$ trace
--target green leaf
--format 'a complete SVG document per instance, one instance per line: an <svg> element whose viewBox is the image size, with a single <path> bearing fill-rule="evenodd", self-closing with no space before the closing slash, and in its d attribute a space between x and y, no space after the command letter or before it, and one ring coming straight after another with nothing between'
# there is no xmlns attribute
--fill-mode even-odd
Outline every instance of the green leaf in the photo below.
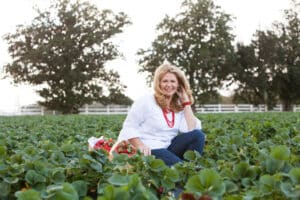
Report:
<svg viewBox="0 0 300 200"><path fill-rule="evenodd" d="M75 189L80 197L83 197L87 195L88 189L88 183L85 181L79 180L72 183L72 184Z"/></svg>
<svg viewBox="0 0 300 200"><path fill-rule="evenodd" d="M79 200L78 194L77 193L74 187L69 183L63 183L62 185L62 189L56 191L55 195L50 199L53 200L51 199L55 200Z"/></svg>
<svg viewBox="0 0 300 200"><path fill-rule="evenodd" d="M166 167L165 163L160 159L155 159L151 161L150 160L149 166L150 166L152 171L159 172L165 169Z"/></svg>
<svg viewBox="0 0 300 200"><path fill-rule="evenodd" d="M35 173L37 172L33 170L29 170L29 172L28 170L25 176L25 179L29 184L34 185L37 183L42 182L46 182L46 178L43 176L37 173Z"/></svg>
<svg viewBox="0 0 300 200"><path fill-rule="evenodd" d="M239 191L239 187L233 182L229 180L228 180L224 181L224 182L226 190L227 193L231 193L234 192Z"/></svg>
<svg viewBox="0 0 300 200"><path fill-rule="evenodd" d="M162 181L161 179L161 183L164 188L169 190L175 188L175 183L167 179L163 179Z"/></svg>
<svg viewBox="0 0 300 200"><path fill-rule="evenodd" d="M84 154L83 157L85 159L89 161L94 162L95 161L93 157L92 156L88 154Z"/></svg>
<svg viewBox="0 0 300 200"><path fill-rule="evenodd" d="M270 154L272 158L279 160L286 161L288 160L290 156L290 152L289 148L283 145L279 145L281 146L277 146L273 148L272 149Z"/></svg>
<svg viewBox="0 0 300 200"><path fill-rule="evenodd" d="M61 146L61 150L66 153L74 151L75 147L73 144L64 144Z"/></svg>
<svg viewBox="0 0 300 200"><path fill-rule="evenodd" d="M249 167L246 174L248 178L250 178L252 180L256 179L257 175L257 170L259 170L259 168L255 166L250 166L252 167Z"/></svg>
<svg viewBox="0 0 300 200"><path fill-rule="evenodd" d="M131 200L132 198L132 197L128 191L126 187L122 187L120 188L116 188L115 191L115 198L112 200L119 200L117 199L127 200Z"/></svg>
<svg viewBox="0 0 300 200"><path fill-rule="evenodd" d="M147 190L147 191L139 193L133 196L132 199L129 200L139 200L143 199L148 200L158 200L157 196L152 193L151 191Z"/></svg>
<svg viewBox="0 0 300 200"><path fill-rule="evenodd" d="M243 187L246 188L250 187L252 184L251 179L247 177L248 178L242 178L241 181Z"/></svg>
<svg viewBox="0 0 300 200"><path fill-rule="evenodd" d="M236 180L240 179L244 177L248 169L249 165L249 164L245 162L242 162L238 163L235 167L233 171L233 175Z"/></svg>
<svg viewBox="0 0 300 200"><path fill-rule="evenodd" d="M2 163L0 165L0 175L4 175L3 176L7 173L8 169L8 166Z"/></svg>
<svg viewBox="0 0 300 200"><path fill-rule="evenodd" d="M284 165L284 161L275 159L273 158L269 158L265 161L266 167L266 171L273 174L274 173L278 171L280 171L280 170Z"/></svg>
<svg viewBox="0 0 300 200"><path fill-rule="evenodd" d="M25 167L19 164L16 163L12 164L9 168L9 174L12 176L19 176L24 173L25 169L23 168Z"/></svg>
<svg viewBox="0 0 300 200"><path fill-rule="evenodd" d="M0 158L5 158L6 154L6 146L2 145L0 145Z"/></svg>
<svg viewBox="0 0 300 200"><path fill-rule="evenodd" d="M198 193L198 192L211 194L213 196L221 196L225 191L225 185L221 179L221 178L218 173L211 169L203 169L200 173L189 178L187 183L185 186L186 189L191 192Z"/></svg>
<svg viewBox="0 0 300 200"><path fill-rule="evenodd" d="M195 152L190 150L188 151L186 151L183 156L185 160L192 161L194 161L196 157Z"/></svg>
<svg viewBox="0 0 300 200"><path fill-rule="evenodd" d="M102 164L98 162L94 162L90 164L90 167L98 172L102 172Z"/></svg>
<svg viewBox="0 0 300 200"><path fill-rule="evenodd" d="M139 178L138 174L133 174L130 178L130 180L128 184L128 188L135 192L142 192L142 193L146 191L146 189L142 183L140 177Z"/></svg>
<svg viewBox="0 0 300 200"><path fill-rule="evenodd" d="M281 190L287 197L295 199L299 199L300 197L300 187L296 188L295 188L289 183L284 182L280 184L280 188Z"/></svg>
<svg viewBox="0 0 300 200"><path fill-rule="evenodd" d="M115 199L114 194L114 187L113 185L109 185L105 187L104 190L104 194L103 196L105 197L101 198L99 199L108 200L113 200Z"/></svg>
<svg viewBox="0 0 300 200"><path fill-rule="evenodd" d="M293 183L293 184L298 185L296 184L300 184L300 168L293 168L289 171L288 175L289 173L289 176L291 179Z"/></svg>
<svg viewBox="0 0 300 200"><path fill-rule="evenodd" d="M10 193L11 189L11 185L9 183L5 182L0 182L0 198L2 196L6 196Z"/></svg>
<svg viewBox="0 0 300 200"><path fill-rule="evenodd" d="M65 177L64 170L62 169L57 169L53 171L52 174L52 181L57 184L60 184L64 182L65 181Z"/></svg>
<svg viewBox="0 0 300 200"><path fill-rule="evenodd" d="M42 200L40 196L40 193L32 189L28 190L27 190L23 192L16 192L16 194L17 200Z"/></svg>
<svg viewBox="0 0 300 200"><path fill-rule="evenodd" d="M211 169L205 169L201 171L200 170L199 176L201 183L204 187L209 188L211 186L213 186L219 184L221 181L221 179L218 173Z"/></svg>
<svg viewBox="0 0 300 200"><path fill-rule="evenodd" d="M108 180L109 183L115 185L120 186L127 185L129 183L130 177L128 176L123 176L119 174L113 174Z"/></svg>
<svg viewBox="0 0 300 200"><path fill-rule="evenodd" d="M270 193L275 190L276 190L276 181L277 183L275 176L273 176L266 174L268 175L265 175L261 176L259 182L261 191L265 192L266 193Z"/></svg>
<svg viewBox="0 0 300 200"><path fill-rule="evenodd" d="M8 183L13 184L17 183L19 180L19 178L17 177L5 177L3 180Z"/></svg>
<svg viewBox="0 0 300 200"><path fill-rule="evenodd" d="M176 170L170 168L166 168L164 178L173 182L175 182L179 180L179 176L177 172L176 171Z"/></svg>
<svg viewBox="0 0 300 200"><path fill-rule="evenodd" d="M52 152L51 156L51 160L53 161L62 164L60 163L65 163L66 159L64 154L63 153L63 152L57 150L53 152Z"/></svg>

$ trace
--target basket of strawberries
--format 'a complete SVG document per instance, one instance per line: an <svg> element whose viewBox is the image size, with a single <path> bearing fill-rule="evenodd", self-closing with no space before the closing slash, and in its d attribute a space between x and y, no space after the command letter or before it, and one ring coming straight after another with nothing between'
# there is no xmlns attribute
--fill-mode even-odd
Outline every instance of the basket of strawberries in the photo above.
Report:
<svg viewBox="0 0 300 200"><path fill-rule="evenodd" d="M113 153L123 154L127 154L129 157L137 153L137 149L131 144L127 141L126 140L120 141L115 142L112 138L105 139L102 135L100 138L92 137L88 139L89 149L89 151L97 150L101 149L108 153L109 154L109 158L112 159L113 155Z"/></svg>

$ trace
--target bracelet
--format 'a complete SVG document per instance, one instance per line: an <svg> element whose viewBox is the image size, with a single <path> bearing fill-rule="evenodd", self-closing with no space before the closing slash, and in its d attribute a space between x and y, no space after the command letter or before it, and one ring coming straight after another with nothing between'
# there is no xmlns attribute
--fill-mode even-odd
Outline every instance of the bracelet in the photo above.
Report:
<svg viewBox="0 0 300 200"><path fill-rule="evenodd" d="M183 102L182 104L184 108L186 106L188 105L192 105L192 102L188 101L187 102Z"/></svg>

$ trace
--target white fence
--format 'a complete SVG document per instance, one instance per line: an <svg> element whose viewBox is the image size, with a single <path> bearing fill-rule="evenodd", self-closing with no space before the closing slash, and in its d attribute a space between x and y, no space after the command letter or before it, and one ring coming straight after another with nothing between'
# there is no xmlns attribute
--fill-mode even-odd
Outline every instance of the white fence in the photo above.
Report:
<svg viewBox="0 0 300 200"><path fill-rule="evenodd" d="M196 106L196 113L216 113L247 112L263 112L270 111L279 112L283 110L283 108L281 104L276 105L272 110L267 110L267 107L264 105L260 105L256 106L249 104L207 104L203 105ZM127 114L130 108L130 106L111 105L107 106L93 105L87 105L79 109L79 114L87 115L100 114ZM13 113L0 111L0 115L44 115L48 114L53 115L58 114L54 111L48 111L43 108L37 105L33 105L31 106L23 106L17 109L14 109ZM300 105L293 105L293 112L300 112Z"/></svg>

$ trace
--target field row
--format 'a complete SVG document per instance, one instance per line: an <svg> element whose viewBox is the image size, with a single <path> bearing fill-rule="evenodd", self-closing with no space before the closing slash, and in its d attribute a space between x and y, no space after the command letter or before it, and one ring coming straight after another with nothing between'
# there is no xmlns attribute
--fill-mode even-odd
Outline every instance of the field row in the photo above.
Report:
<svg viewBox="0 0 300 200"><path fill-rule="evenodd" d="M207 136L205 151L202 156L194 152L186 152L185 157L186 161L169 168L160 160L156 159L152 156L145 157L138 154L130 158L125 155L115 155L113 161L109 160L105 151L100 150L89 152L88 148L87 139L92 136L116 139L126 115L85 116L81 115L57 116L0 117L0 199L18 199L22 200L53 199L86 199L176 199L173 191L177 188L182 188L181 199L195 199L204 198L232 200L239 199L300 199L300 113L241 113L237 114L199 114L198 117L202 120L203 130Z"/></svg>

